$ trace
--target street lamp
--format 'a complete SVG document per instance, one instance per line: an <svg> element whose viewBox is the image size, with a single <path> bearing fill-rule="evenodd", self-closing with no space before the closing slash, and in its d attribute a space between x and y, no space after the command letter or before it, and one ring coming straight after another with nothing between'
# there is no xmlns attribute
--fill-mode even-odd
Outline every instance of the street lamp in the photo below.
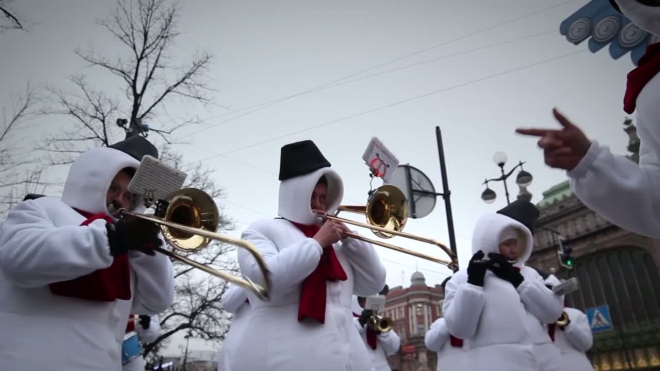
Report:
<svg viewBox="0 0 660 371"><path fill-rule="evenodd" d="M524 190L532 183L533 177L529 172L525 171L522 167L524 163L520 161L517 165L507 172L505 172L504 167L508 159L506 154L503 152L497 152L493 157L493 161L501 169L501 176L497 178L487 179L483 183L486 187L481 196L481 198L484 202L489 204L494 202L496 198L496 194L488 185L489 182L502 181L504 185L505 193L508 205L510 202L509 194L507 180L517 168L521 168L516 177L516 184L520 185L521 191ZM529 195L525 194L521 196L526 197Z"/></svg>

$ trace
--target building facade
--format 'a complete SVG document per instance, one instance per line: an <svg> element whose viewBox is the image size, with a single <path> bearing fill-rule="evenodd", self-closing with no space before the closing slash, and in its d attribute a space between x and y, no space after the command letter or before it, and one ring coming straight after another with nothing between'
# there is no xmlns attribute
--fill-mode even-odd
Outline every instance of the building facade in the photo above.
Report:
<svg viewBox="0 0 660 371"><path fill-rule="evenodd" d="M535 234L534 251L528 264L564 278L577 277L581 289L567 297L567 305L584 311L606 305L609 312L612 329L594 334L594 345L588 355L597 370L660 370L660 275L657 270L660 265L660 240L644 237L616 227L583 205L571 192L569 181L554 186L543 194L544 198L537 206L541 212ZM560 266L557 253L560 248L560 238L564 240L564 245L571 248L574 261L572 270ZM630 161L636 161L639 143L633 126L627 121L625 130L630 136Z"/></svg>
<svg viewBox="0 0 660 371"><path fill-rule="evenodd" d="M399 336L401 340L401 347L399 353L390 357L389 362L392 370L403 371L418 371L435 370L437 360L435 352L428 351L424 344L424 337L433 322L441 316L441 307L444 294L442 287L438 285L431 287L427 286L424 275L420 272L415 272L411 277L411 285L406 288L399 286L391 288L386 303L385 316L392 318L393 322L393 329Z"/></svg>

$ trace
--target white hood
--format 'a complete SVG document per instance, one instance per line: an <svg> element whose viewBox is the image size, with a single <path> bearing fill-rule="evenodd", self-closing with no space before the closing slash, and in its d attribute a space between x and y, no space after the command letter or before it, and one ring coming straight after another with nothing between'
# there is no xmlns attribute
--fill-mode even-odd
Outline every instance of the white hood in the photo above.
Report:
<svg viewBox="0 0 660 371"><path fill-rule="evenodd" d="M74 161L69 170L61 198L62 202L73 208L93 214L102 213L109 213L106 204L106 196L111 183L118 172L125 168L132 168L137 169L140 164L136 159L121 151L105 147L92 149L82 154Z"/></svg>
<svg viewBox="0 0 660 371"><path fill-rule="evenodd" d="M637 26L642 29L654 35L660 35L660 6L650 6L644 5L635 0L615 0L619 7L621 12Z"/></svg>
<svg viewBox="0 0 660 371"><path fill-rule="evenodd" d="M322 176L325 176L328 182L327 199L327 213L332 215L336 211L342 200L344 191L343 182L339 174L329 167L325 167L317 170L311 173L282 181L279 190L279 207L278 212L279 216L293 222L305 225L320 224L320 219L313 214L311 208L311 198L314 188Z"/></svg>
<svg viewBox="0 0 660 371"><path fill-rule="evenodd" d="M501 237L506 233L508 228L514 228L518 236L518 244L524 249L521 255L514 265L518 267L523 266L530 256L533 248L533 239L530 231L522 223L501 214L492 213L483 215L477 222L473 232L472 243L472 254L482 250L486 256L490 253L498 253L498 244L502 241Z"/></svg>

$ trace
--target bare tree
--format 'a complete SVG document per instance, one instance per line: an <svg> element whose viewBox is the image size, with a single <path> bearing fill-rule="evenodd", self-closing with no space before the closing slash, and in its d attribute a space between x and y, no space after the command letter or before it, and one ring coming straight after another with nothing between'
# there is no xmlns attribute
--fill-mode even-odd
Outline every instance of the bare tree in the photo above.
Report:
<svg viewBox="0 0 660 371"><path fill-rule="evenodd" d="M40 181L42 169L34 166L34 159L30 155L28 140L31 138L30 123L37 113L38 96L29 84L23 94L17 96L14 100L13 106L8 112L7 108L3 108L3 116L0 130L0 215L4 215L15 203L19 201L28 193L37 192L39 186L44 184Z"/></svg>
<svg viewBox="0 0 660 371"><path fill-rule="evenodd" d="M13 0L0 0L0 14L4 19L4 21L0 22L0 33L8 30L25 30L24 23L17 14L17 13L12 10L11 7Z"/></svg>
<svg viewBox="0 0 660 371"><path fill-rule="evenodd" d="M49 152L52 164L68 164L79 154L92 147L107 146L125 137L156 133L163 144L160 159L189 174L185 186L201 189L217 200L225 195L211 178L212 170L200 164L190 165L185 163L181 155L171 151L172 133L184 126L198 124L196 120L187 119L169 122L159 127L141 125L169 115L163 115L169 102L176 97L205 106L211 103L209 94L212 90L206 85L204 74L212 58L210 54L200 53L193 56L186 64L176 64L170 50L178 33L176 29L179 8L176 4L170 5L164 0L118 0L116 9L109 19L98 22L113 35L126 52L120 57L107 57L91 51L76 51L77 55L90 64L114 75L123 93L115 96L106 88L94 87L85 76L71 76L72 90L49 88L51 102L45 112L70 118L72 124L68 130L61 131L45 138L41 148ZM229 322L220 304L220 299L226 288L226 283L174 260L176 293L175 302L169 310L160 316L163 332L156 341L146 346L146 353L154 357L173 335L183 331L195 337L211 341L223 340ZM236 270L235 263L226 256L232 247L217 243L213 243L203 250L188 254L188 257L206 265L225 270ZM218 231L222 233L233 228L232 222L222 211Z"/></svg>
<svg viewBox="0 0 660 371"><path fill-rule="evenodd" d="M205 74L212 60L212 55L205 52L198 52L185 63L176 63L172 51L174 42L178 35L177 26L179 8L177 4L169 4L167 0L117 0L117 7L109 18L97 22L113 35L125 52L117 57L109 57L91 50L77 50L76 54L90 65L118 77L118 82L122 92L119 96L112 95L107 87L99 88L92 86L84 76L72 76L69 81L74 85L72 90L49 88L52 95L52 107L48 108L48 113L67 115L73 119L74 125L72 129L48 137L43 148L53 154L53 164L68 164L76 154L100 142L106 145L114 141L118 135L117 128L125 137L138 134L146 137L149 133L157 133L165 143L172 143L172 134L184 126L199 124L199 120L195 118L171 119L156 126L152 124L156 117L165 117L166 104L176 98L185 102L198 104L206 107L213 104L211 94L214 90L206 83L211 79Z"/></svg>

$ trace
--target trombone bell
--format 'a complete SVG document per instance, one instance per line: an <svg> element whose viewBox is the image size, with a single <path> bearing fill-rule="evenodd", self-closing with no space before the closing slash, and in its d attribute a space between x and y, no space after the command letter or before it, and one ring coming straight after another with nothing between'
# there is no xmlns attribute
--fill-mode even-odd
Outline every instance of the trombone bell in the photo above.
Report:
<svg viewBox="0 0 660 371"><path fill-rule="evenodd" d="M214 240L233 245L246 249L253 255L260 269L264 279L264 286L258 285L246 277L242 278L215 269L161 247L154 247L155 251L186 264L251 291L258 297L263 300L267 299L270 291L270 277L264 258L256 247L248 241L216 233L219 223L220 215L214 200L205 192L198 189L188 188L179 190L171 194L168 199L158 201L155 215L140 214L120 209L115 212L120 216L126 215L152 222L159 225L164 239L173 249L188 252L199 251L207 246Z"/></svg>
<svg viewBox="0 0 660 371"><path fill-rule="evenodd" d="M562 314L558 320L556 321L556 325L562 327L568 325L569 321L569 317L567 313L566 312L562 312Z"/></svg>
<svg viewBox="0 0 660 371"><path fill-rule="evenodd" d="M408 202L402 191L395 186L387 184L376 189L370 196L366 206L339 206L335 215L330 215L316 212L316 215L328 220L332 220L356 226L370 229L377 236L383 238L402 237L437 246L449 256L450 261L443 260L394 245L371 239L352 233L346 233L345 236L364 241L376 245L444 265L454 271L458 271L458 261L456 255L445 245L435 240L403 232L409 213ZM337 214L342 211L365 215L368 223L361 223L349 219L338 217Z"/></svg>
<svg viewBox="0 0 660 371"><path fill-rule="evenodd" d="M179 190L173 193L170 197L169 205L163 219L174 223L208 231L215 232L219 224L219 211L214 201L207 193L198 189L191 188ZM187 233L178 229L165 226L161 224L160 226L164 239L176 249L189 252L199 251L209 245L213 239L193 233Z"/></svg>
<svg viewBox="0 0 660 371"><path fill-rule="evenodd" d="M374 314L369 320L368 324L367 324L369 328L375 331L379 331L381 333L386 333L392 330L393 326L393 322L391 318L387 317L381 317Z"/></svg>

